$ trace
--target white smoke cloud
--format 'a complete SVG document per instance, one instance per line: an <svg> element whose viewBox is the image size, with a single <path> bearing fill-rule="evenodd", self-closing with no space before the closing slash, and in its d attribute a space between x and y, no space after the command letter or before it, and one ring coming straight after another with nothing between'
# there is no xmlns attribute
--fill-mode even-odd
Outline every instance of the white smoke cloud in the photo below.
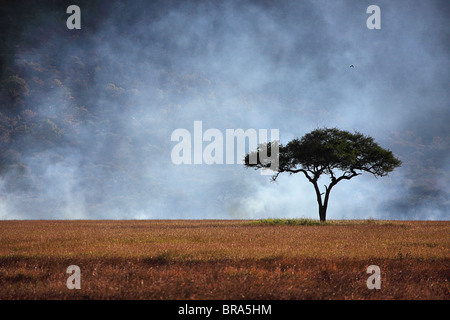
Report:
<svg viewBox="0 0 450 320"><path fill-rule="evenodd" d="M176 5L141 1L131 4L117 1L93 29L86 25L79 31L80 40L67 41L68 34L57 36L30 52L19 52L15 60L50 65L73 76L64 79L38 73L46 83L54 83L51 92L33 92L33 102L39 105L39 117L57 122L75 100L80 113L87 109L89 118L78 124L62 122L61 144L22 154L22 163L30 171L19 175L29 183L29 188L12 189L10 179L2 178L0 217L4 219L45 218L111 218L115 219L176 218L203 218L318 217L314 189L301 175L280 176L277 183L239 165L173 165L170 155L172 148L171 133L178 128L192 129L194 120L201 120L205 128L230 129L280 129L280 142L285 143L318 127L330 126L372 135L381 145L410 160L389 178L358 177L337 185L331 194L328 218L395 218L446 219L448 210L448 180L443 175L434 187L444 193L415 208L405 207L403 201L422 191L406 183L413 155L392 139L393 133L411 130L429 140L437 136L448 139L448 94L445 88L448 51L442 43L445 29L439 24L444 20L435 2L408 4L408 10L404 12L405 2L380 2L383 22L381 30L367 30L366 3L317 1L290 1L264 4L250 1L199 2ZM79 74L93 77L93 82L80 78ZM81 90L86 83L95 83L92 88ZM32 35L37 26L30 26L28 33ZM91 92L85 96L78 96L77 92ZM37 76L30 73L27 82ZM448 144L442 152L448 156ZM427 155L419 161L427 162Z"/></svg>

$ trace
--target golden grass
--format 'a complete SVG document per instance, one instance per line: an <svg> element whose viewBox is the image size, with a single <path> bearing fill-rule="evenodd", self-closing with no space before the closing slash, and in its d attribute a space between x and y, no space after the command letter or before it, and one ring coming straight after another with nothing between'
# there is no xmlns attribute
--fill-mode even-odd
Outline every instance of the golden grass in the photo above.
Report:
<svg viewBox="0 0 450 320"><path fill-rule="evenodd" d="M270 225L241 220L200 220L104 221L77 220L73 221L0 221L0 299L307 299L449 299L448 281L450 260L449 221L331 221L329 225ZM65 269L72 264L81 266L82 290L67 290ZM368 290L366 268L372 264L380 266L382 279L382 290Z"/></svg>

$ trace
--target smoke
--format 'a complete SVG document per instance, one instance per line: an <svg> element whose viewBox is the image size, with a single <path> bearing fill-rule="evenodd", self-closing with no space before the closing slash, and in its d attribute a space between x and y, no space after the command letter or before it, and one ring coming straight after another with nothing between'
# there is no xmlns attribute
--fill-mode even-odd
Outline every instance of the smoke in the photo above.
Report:
<svg viewBox="0 0 450 320"><path fill-rule="evenodd" d="M217 128L225 135L225 129L278 129L283 144L318 127L330 126L371 135L383 147L391 149L405 164L386 178L379 179L366 175L338 184L331 193L328 218L448 219L450 134L447 123L450 118L448 83L449 51L445 2L379 1L382 22L380 31L366 28L368 2L290 1L263 2L255 1L185 2L155 1L99 1L81 2L82 30L66 30L67 6L51 2L33 7L23 4L14 8L11 29L24 20L17 38L5 36L5 48L14 48L13 60L3 64L11 70L2 77L9 80L13 73L25 81L26 87L15 100L23 126L11 136L2 135L3 167L0 178L0 219L135 219L301 217L318 218L318 210L312 185L301 175L281 175L276 183L243 165L174 165L171 160L171 152L176 143L171 140L171 132L182 127L193 133L193 121L202 120L204 129ZM11 124L17 115L1 108L3 122Z"/></svg>

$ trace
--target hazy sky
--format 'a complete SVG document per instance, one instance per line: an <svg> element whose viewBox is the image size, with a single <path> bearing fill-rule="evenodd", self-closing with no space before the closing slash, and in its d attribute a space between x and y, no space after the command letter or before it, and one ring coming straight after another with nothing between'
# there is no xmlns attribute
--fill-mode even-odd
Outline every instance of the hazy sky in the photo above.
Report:
<svg viewBox="0 0 450 320"><path fill-rule="evenodd" d="M68 37L78 33L81 40L69 42L60 35L45 37L42 32L49 29L46 20L42 18L42 26L28 25L25 37L42 39L34 51L16 52L16 59L44 63L41 58L47 54L54 56L56 67L67 71L79 58L84 66L99 65L92 73L98 88L104 88L82 99L107 113L116 115L114 126L104 129L119 135L127 133L127 138L109 145L107 137L87 125L79 127L82 138L90 148L63 144L40 155L39 162L34 156L23 159L32 172L40 172L42 187L30 203L30 193L13 191L3 186L0 219L48 218L53 219L216 218L319 217L313 186L301 175L280 175L276 183L243 165L174 165L170 156L176 142L171 141L171 133L178 128L185 128L193 134L194 121L202 121L203 129L216 128L225 135L226 129L278 129L282 144L319 127L335 127L351 131L356 130L372 136L381 146L389 149L405 163L387 177L377 179L368 174L338 184L331 193L327 218L448 219L450 206L449 56L449 1L185 1L181 2L123 1L103 2L100 23L92 24L89 19L95 14L81 9L82 29L64 32ZM381 29L368 30L366 8L377 4L381 10ZM51 100L67 93L61 89L41 94L42 113L51 116ZM108 156L113 164L123 164L123 170L84 166L88 158L93 163ZM108 90L127 94L127 106L105 99ZM74 80L64 79L63 86L77 99ZM63 155L63 160L55 161L54 154ZM95 176L98 181L89 183L89 176Z"/></svg>

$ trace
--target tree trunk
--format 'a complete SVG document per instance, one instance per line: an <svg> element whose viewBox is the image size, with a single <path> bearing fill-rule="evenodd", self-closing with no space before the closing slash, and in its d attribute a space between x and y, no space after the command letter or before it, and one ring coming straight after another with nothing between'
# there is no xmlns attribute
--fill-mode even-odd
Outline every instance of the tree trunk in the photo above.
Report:
<svg viewBox="0 0 450 320"><path fill-rule="evenodd" d="M317 202L319 207L319 217L321 222L327 221L326 220L326 214L328 198L329 189L326 190L326 193L325 202L322 202L322 196L320 192L320 190L317 183L317 180L312 180L311 182L313 183L316 193Z"/></svg>
<svg viewBox="0 0 450 320"><path fill-rule="evenodd" d="M321 222L325 222L326 220L326 212L327 208L323 205L319 206L319 214L320 220Z"/></svg>
<svg viewBox="0 0 450 320"><path fill-rule="evenodd" d="M312 182L314 186L316 192L316 196L319 208L319 217L321 222L325 222L326 220L326 213L328 205L329 196L331 189L333 186L333 184L327 187L326 185L325 189L326 188L325 194L324 201L322 201L322 195L318 186L317 181L318 180L314 180L310 182Z"/></svg>
<svg viewBox="0 0 450 320"><path fill-rule="evenodd" d="M333 184L331 184L327 187L325 187L326 189L325 196L322 208L319 209L320 220L324 222L325 220L326 222L326 212L327 210L329 197L331 189L333 186Z"/></svg>

